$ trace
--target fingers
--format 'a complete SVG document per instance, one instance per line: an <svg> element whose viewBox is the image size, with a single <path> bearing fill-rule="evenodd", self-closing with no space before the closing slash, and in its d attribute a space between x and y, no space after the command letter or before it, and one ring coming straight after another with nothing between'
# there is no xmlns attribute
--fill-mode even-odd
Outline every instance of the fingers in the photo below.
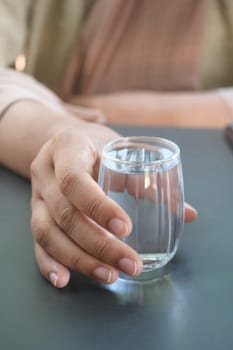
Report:
<svg viewBox="0 0 233 350"><path fill-rule="evenodd" d="M105 194L92 177L94 170L97 166L99 161L99 154L92 142L86 137L79 137L78 143L74 142L67 138L60 140L55 144L53 154L53 164L55 175L61 191L77 209L103 227L114 234L122 237L128 235L132 229L132 224L128 215L118 204L108 197Z"/></svg>
<svg viewBox="0 0 233 350"><path fill-rule="evenodd" d="M197 218L198 214L197 210L187 203L185 203L184 213L185 215L184 214L184 219L186 223L191 222L195 220Z"/></svg>
<svg viewBox="0 0 233 350"><path fill-rule="evenodd" d="M51 180L59 184L59 189L63 194L73 205L77 209L88 216L97 223L114 234L122 237L128 235L132 229L132 224L130 218L120 206L107 196L89 174L87 170L80 168L83 166L91 167L94 162L89 154L85 155L85 150L84 148L82 154L77 156L77 151L61 152L57 151L54 156L54 164L51 163L52 151L50 148L50 155L46 148L42 148L37 160L37 165L32 165L32 173L39 178L40 188L46 188L48 176L55 170L55 177ZM39 175L42 173L38 169L43 167L43 176ZM66 153L67 157L64 157L64 153Z"/></svg>
<svg viewBox="0 0 233 350"><path fill-rule="evenodd" d="M75 175L75 173L68 173L60 180L60 187L65 196L67 196L74 205L78 209L104 228L116 235L122 237L127 235L131 232L132 226L130 219L123 209L118 204L108 197L105 194L91 177L88 173L80 173Z"/></svg>
<svg viewBox="0 0 233 350"><path fill-rule="evenodd" d="M157 175L153 173L151 174L134 175L130 174L125 175L126 177L126 187L129 194L133 196L137 199L145 199L145 198L151 201L152 202L156 202L157 188L157 181L156 179Z"/></svg>
<svg viewBox="0 0 233 350"><path fill-rule="evenodd" d="M98 155L93 144L79 134L79 142L70 141L71 133L64 140L61 148L57 143L51 142L42 148L32 169L33 198L32 203L32 228L33 236L36 242L35 247L37 260L42 274L52 282L55 286L62 287L68 283L70 277L67 268L71 268L98 281L105 283L112 283L117 279L119 270L133 276L138 275L142 268L141 260L134 250L108 232L121 236L129 234L132 228L130 219L123 209L106 195L92 178L93 170L96 166L98 159ZM185 213L186 221L192 221L196 215L195 210L186 205ZM123 185L126 179L122 179Z"/></svg>
<svg viewBox="0 0 233 350"><path fill-rule="evenodd" d="M68 270L65 269L66 266L105 283L111 283L115 281L118 276L118 271L121 270L126 273L133 275L139 274L142 268L140 259L136 252L122 242L113 237L110 233L105 230L81 213L61 192L54 174L54 170L51 158L51 146L49 151L44 147L38 156L36 161L32 166L32 227L33 237L41 249L36 249L38 263L41 271L53 284L61 287L67 283L69 279ZM56 267L53 266L56 261Z"/></svg>
<svg viewBox="0 0 233 350"><path fill-rule="evenodd" d="M60 263L50 256L48 254L36 241L35 244L35 253L37 261L40 271L44 277L50 281L55 287L61 288L65 287L68 283L70 279L70 274L68 269ZM105 273L105 269L103 272L101 266L98 271L97 269L97 274L99 273L100 278L96 278L102 282L103 282L101 278L102 274ZM193 213L193 210L191 206L191 208L187 205L186 209L188 209L187 212ZM101 249L102 252L105 251Z"/></svg>
<svg viewBox="0 0 233 350"><path fill-rule="evenodd" d="M112 267L101 262L89 255L68 238L55 224L52 220L44 203L42 200L38 200L33 203L33 210L31 223L33 236L38 245L51 257L61 264L77 271L85 275L104 283L112 283L118 278L118 271ZM55 272L53 270L48 272L44 262L44 268L41 261L39 266L44 273L51 278L51 273Z"/></svg>
<svg viewBox="0 0 233 350"><path fill-rule="evenodd" d="M34 242L34 244L35 254L39 269L41 273L45 278L49 280L51 284L58 288L62 288L66 286L69 282L70 278L70 273L68 269L53 258L47 254L47 252L36 242Z"/></svg>
<svg viewBox="0 0 233 350"><path fill-rule="evenodd" d="M79 247L92 256L103 262L123 271L131 275L138 274L141 270L141 260L134 250L122 242L118 240L111 234L84 215L74 207L60 191L56 182L51 173L47 173L46 177L47 189L42 195L50 214L56 222L57 226L61 228L72 241L76 243Z"/></svg>
<svg viewBox="0 0 233 350"><path fill-rule="evenodd" d="M122 237L128 235L132 229L132 224L130 219L124 210L120 206L107 196L89 174L76 166L80 165L78 159L74 160L74 165L72 169L64 166L64 160L59 157L59 154L55 162L55 173L62 192L72 203L75 207L88 216L97 223L114 234Z"/></svg>
<svg viewBox="0 0 233 350"><path fill-rule="evenodd" d="M153 176L157 176L153 174L145 178L140 179L140 177L135 177L131 175L127 175L126 185L128 192L136 198L146 198L154 202L158 201L157 194L158 196L158 189L159 185L156 178L154 180ZM175 214L178 209L179 212L179 205L181 202L181 194L177 185L178 182L174 174L167 180L165 177L160 189L163 203L168 206L168 208L172 214ZM187 203L184 203L184 219L186 223L194 221L198 216L197 210Z"/></svg>

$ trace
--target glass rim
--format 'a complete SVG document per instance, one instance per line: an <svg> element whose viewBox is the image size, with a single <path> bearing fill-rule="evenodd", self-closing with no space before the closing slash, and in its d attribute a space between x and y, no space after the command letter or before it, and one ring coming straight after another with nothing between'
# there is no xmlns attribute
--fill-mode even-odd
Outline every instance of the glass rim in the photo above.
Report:
<svg viewBox="0 0 233 350"><path fill-rule="evenodd" d="M173 152L171 156L167 157L166 159L162 159L144 162L143 163L144 166L158 166L165 163L174 161L175 160L180 156L180 149L178 145L174 142L168 139L160 137L146 136L130 136L126 137L119 137L114 139L110 141L105 144L102 150L102 157L103 157L113 162L118 163L132 165L140 165L141 163L142 162L124 160L118 159L109 155L108 153L111 149L111 147L115 145L113 144L124 143L122 142L135 144L138 142L147 142L165 144L163 145L168 147Z"/></svg>

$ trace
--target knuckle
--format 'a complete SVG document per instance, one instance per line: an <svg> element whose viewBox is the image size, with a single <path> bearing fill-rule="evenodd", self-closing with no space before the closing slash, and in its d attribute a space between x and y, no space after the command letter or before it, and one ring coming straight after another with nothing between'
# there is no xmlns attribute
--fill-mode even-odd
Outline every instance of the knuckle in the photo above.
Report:
<svg viewBox="0 0 233 350"><path fill-rule="evenodd" d="M44 248L47 248L49 244L49 229L46 223L43 223L37 219L32 219L31 221L31 225L33 236L40 246Z"/></svg>
<svg viewBox="0 0 233 350"><path fill-rule="evenodd" d="M70 262L72 268L77 271L82 272L82 270L81 265L82 267L81 257L78 255L72 255L70 259L71 259Z"/></svg>
<svg viewBox="0 0 233 350"><path fill-rule="evenodd" d="M75 218L75 212L71 205L67 206L64 206L57 211L57 223L59 227L63 228L68 232L72 231L74 226Z"/></svg>
<svg viewBox="0 0 233 350"><path fill-rule="evenodd" d="M99 220L98 219L100 215L100 209L103 203L103 200L97 199L98 198L94 198L87 204L86 208L86 212L88 216L97 220Z"/></svg>
<svg viewBox="0 0 233 350"><path fill-rule="evenodd" d="M110 244L109 240L105 238L106 239L97 240L95 244L95 254L98 258L102 260L106 258L109 254L110 250Z"/></svg>
<svg viewBox="0 0 233 350"><path fill-rule="evenodd" d="M59 186L61 190L64 195L68 195L73 191L74 187L74 186L78 184L78 179L76 173L72 170L68 170L61 178L59 182Z"/></svg>

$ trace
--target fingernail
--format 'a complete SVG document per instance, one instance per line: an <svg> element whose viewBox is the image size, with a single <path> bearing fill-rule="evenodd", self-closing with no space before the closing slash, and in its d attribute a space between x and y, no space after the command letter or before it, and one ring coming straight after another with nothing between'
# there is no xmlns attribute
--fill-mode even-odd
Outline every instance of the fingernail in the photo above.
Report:
<svg viewBox="0 0 233 350"><path fill-rule="evenodd" d="M105 282L110 282L111 280L112 275L112 271L109 269L103 267L99 267L94 270L94 275L96 278L101 280Z"/></svg>
<svg viewBox="0 0 233 350"><path fill-rule="evenodd" d="M124 235L128 233L128 227L126 223L121 220L117 218L114 218L110 220L108 224L109 227L111 232L117 235Z"/></svg>
<svg viewBox="0 0 233 350"><path fill-rule="evenodd" d="M52 284L56 287L57 285L57 281L58 277L56 273L52 272L49 274L49 279Z"/></svg>
<svg viewBox="0 0 233 350"><path fill-rule="evenodd" d="M122 258L118 263L119 268L124 272L130 275L136 275L138 270L138 266L136 261L126 258Z"/></svg>

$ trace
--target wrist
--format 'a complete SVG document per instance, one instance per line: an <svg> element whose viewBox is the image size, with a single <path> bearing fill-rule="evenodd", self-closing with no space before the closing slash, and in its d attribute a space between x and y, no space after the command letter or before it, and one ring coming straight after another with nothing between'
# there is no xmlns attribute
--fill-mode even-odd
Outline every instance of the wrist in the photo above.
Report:
<svg viewBox="0 0 233 350"><path fill-rule="evenodd" d="M31 163L36 156L43 145L46 142L57 133L69 127L75 127L81 125L82 121L74 118L64 112L58 112L51 109L36 101L20 101L14 104L6 113L0 123L0 163L16 172L28 177L30 173L30 167Z"/></svg>

